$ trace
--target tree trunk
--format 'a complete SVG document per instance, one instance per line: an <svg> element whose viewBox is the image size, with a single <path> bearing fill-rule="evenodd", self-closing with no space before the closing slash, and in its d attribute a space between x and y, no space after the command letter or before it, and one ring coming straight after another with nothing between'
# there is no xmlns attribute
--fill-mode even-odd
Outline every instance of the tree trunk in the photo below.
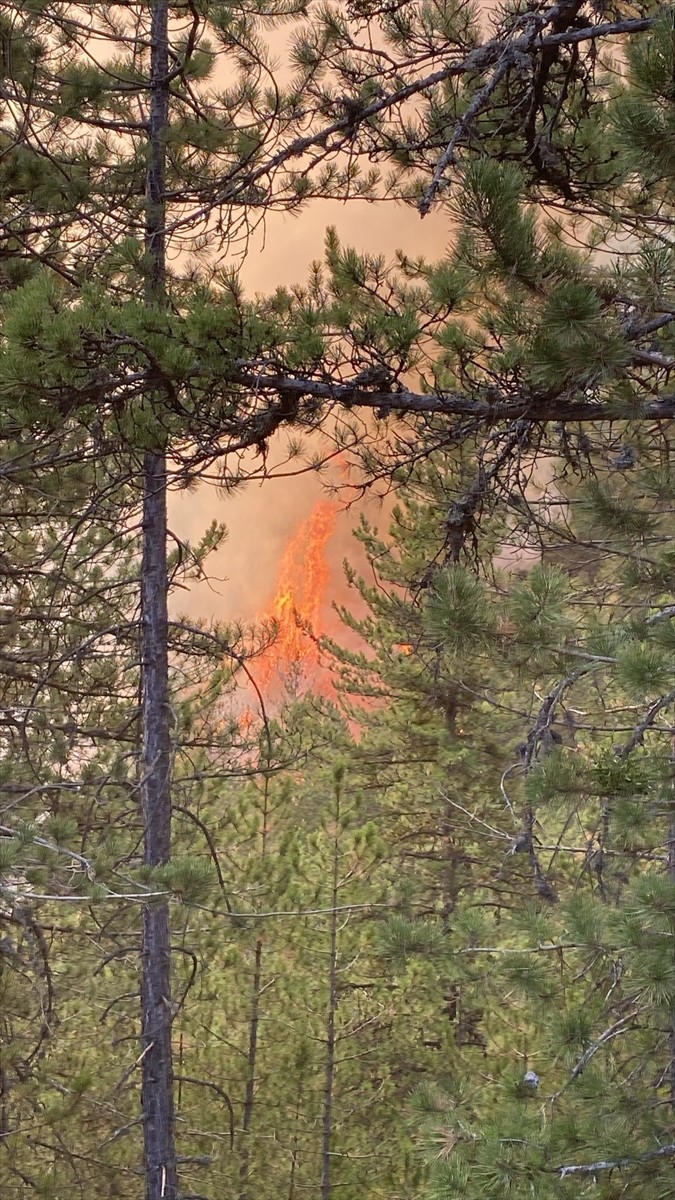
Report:
<svg viewBox="0 0 675 1200"><path fill-rule="evenodd" d="M255 1086L260 1008L263 939L258 939L256 943L251 1016L249 1031L249 1043L247 1061L247 1073L242 1127L244 1136L243 1140L239 1176L240 1187L239 1192L239 1200L249 1200L250 1150L250 1134L253 1118L255 1098Z"/></svg>
<svg viewBox="0 0 675 1200"><path fill-rule="evenodd" d="M243 1137L239 1173L239 1189L238 1200L249 1200L250 1172L250 1141L255 1105L255 1087L259 1036L263 941L260 937L256 942L249 1036L245 1093L242 1124ZM270 776L266 771L264 781L261 833L261 860L265 860L267 852L267 838L269 827L269 798Z"/></svg>
<svg viewBox="0 0 675 1200"><path fill-rule="evenodd" d="M144 464L143 545L141 596L142 725L143 737L141 797L144 833L144 863L152 867L167 863L171 848L171 751L168 667L168 608L166 459L163 449L146 453ZM170 922L168 902L146 905L143 915L141 1063L146 1185L146 1200L177 1200L177 1179L173 1085ZM146 248L148 259L147 301L161 306L165 297L165 144L168 115L168 0L158 0L153 4L151 30L151 91L148 137Z"/></svg>
<svg viewBox="0 0 675 1200"><path fill-rule="evenodd" d="M288 1196L288 1200L296 1200L296 1178L298 1169L299 1155L298 1149L299 1145L299 1138L298 1131L302 1107L304 1080L304 1076L301 1076L298 1086L297 1096L294 1117L294 1129L291 1153L291 1164Z"/></svg>
<svg viewBox="0 0 675 1200"><path fill-rule="evenodd" d="M668 832L668 872L671 883L675 883L675 747L670 758L670 826ZM670 1035L669 1039L670 1061L669 1077L670 1081L670 1108L675 1111L675 1011L670 1016Z"/></svg>
<svg viewBox="0 0 675 1200"><path fill-rule="evenodd" d="M338 958L337 951L337 908L339 888L339 842L340 798L338 789L336 795L335 830L334 836L331 897L329 989L326 1036L326 1050L324 1084L321 1199L330 1200L331 1190L331 1148L333 1117L333 1096L337 1039L336 1035L337 981Z"/></svg>

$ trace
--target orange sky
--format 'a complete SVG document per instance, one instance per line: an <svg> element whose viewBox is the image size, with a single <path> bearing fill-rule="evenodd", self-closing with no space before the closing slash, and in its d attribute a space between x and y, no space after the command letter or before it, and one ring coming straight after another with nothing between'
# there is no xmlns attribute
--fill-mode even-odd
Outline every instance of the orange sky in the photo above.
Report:
<svg viewBox="0 0 675 1200"><path fill-rule="evenodd" d="M286 546L298 527L325 492L321 481L314 474L293 478L280 478L249 486L227 496L208 484L189 494L173 495L170 516L175 534L196 541L213 519L226 525L230 534L223 548L210 559L210 582L199 585L190 596L190 610L193 617L250 620L272 608L278 566ZM434 210L423 221L415 208L393 202L339 201L313 201L296 215L272 213L251 238L240 272L250 295L272 292L276 287L305 281L310 263L322 259L326 227L335 226L343 244L353 245L358 251L392 256L399 247L412 256L422 255L434 261L443 255L451 233L447 212ZM350 533L359 515L353 510L337 517L336 530L327 548L333 594L340 591L342 559L353 554L362 565L363 561L351 547ZM287 27L273 32L269 44L275 60L275 72L280 79L288 73ZM372 504L368 516L381 527L386 524L386 517ZM482 0L486 13L492 8L492 0ZM270 461L281 452L270 446ZM227 58L217 70L227 70Z"/></svg>
<svg viewBox="0 0 675 1200"><path fill-rule="evenodd" d="M195 588L186 604L186 593L180 593L178 605L189 610L194 617L251 620L272 605L278 562L297 527L324 493L322 481L312 474L294 478L271 479L261 484L252 484L227 497L213 485L204 485L192 493L173 494L169 516L173 531L179 536L195 542L213 519L226 524L230 536L222 549L210 559L210 580ZM310 263L322 257L324 233L327 225L335 225L342 240L363 251L391 256L397 248L433 259L441 257L449 239L448 215L440 211L422 220L416 211L402 205L328 201L315 203L295 217L273 213L252 240L241 272L250 293L273 291L276 286L304 280ZM340 591L341 561L351 553L349 532L358 519L355 510L341 515L327 551L334 594ZM387 522L375 505L369 515L380 527Z"/></svg>

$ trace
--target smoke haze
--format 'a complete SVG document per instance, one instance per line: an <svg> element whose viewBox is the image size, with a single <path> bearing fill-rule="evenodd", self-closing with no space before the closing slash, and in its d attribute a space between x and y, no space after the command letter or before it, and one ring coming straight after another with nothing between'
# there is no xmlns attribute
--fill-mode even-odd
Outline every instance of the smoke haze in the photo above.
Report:
<svg viewBox="0 0 675 1200"><path fill-rule="evenodd" d="M170 515L172 531L179 537L195 543L214 519L227 525L228 537L223 547L207 561L208 580L181 594L177 607L196 618L249 622L272 611L279 562L295 531L336 479L335 473L322 478L311 472L294 476L289 473L303 465L300 460L286 468L285 476L247 485L227 495L214 484L202 484L195 492L173 494ZM325 228L334 224L342 241L360 251L392 258L396 248L434 261L442 256L451 233L445 213L432 213L423 222L416 211L400 204L324 201L310 205L297 216L271 213L253 236L240 269L249 295L269 293L278 286L304 282L311 263L322 258ZM324 633L338 633L338 624L330 606L348 599L341 568L345 557L360 568L364 560L350 534L364 506L347 493L337 499L342 508L326 551L330 573L321 615ZM386 524L386 512L373 500L368 502L368 517L381 528ZM270 462L279 462L284 453L280 434L270 448ZM352 500L352 507L344 512L344 504Z"/></svg>

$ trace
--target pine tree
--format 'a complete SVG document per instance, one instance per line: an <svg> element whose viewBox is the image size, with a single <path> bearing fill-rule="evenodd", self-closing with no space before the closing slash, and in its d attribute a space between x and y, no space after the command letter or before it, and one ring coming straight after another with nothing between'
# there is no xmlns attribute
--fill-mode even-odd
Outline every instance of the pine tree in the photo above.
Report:
<svg viewBox="0 0 675 1200"><path fill-rule="evenodd" d="M490 1083L469 1093L421 1097L430 1109L429 1121L449 1150L434 1172L441 1194L510 1195L577 1195L597 1180L605 1195L667 1195L672 1145L672 860L672 761L668 718L662 719L672 701L671 609L661 588L644 587L645 560L666 550L658 530L671 502L649 488L641 471L629 489L622 480L623 505L594 483L576 503L592 517L595 538L566 526L567 549L581 547L585 565L565 571L544 561L510 590L507 611L511 631L503 660L531 689L529 729L503 776L504 816L496 827L510 843L496 872L520 899L505 894L498 908L475 918L471 942L465 943L460 921L454 946L485 995L509 999L485 1027ZM634 530L638 513L645 530L636 540ZM480 911L480 893L471 898Z"/></svg>
<svg viewBox="0 0 675 1200"><path fill-rule="evenodd" d="M129 670L136 657L134 626L128 619L137 583L136 556L120 533L130 513L121 492L106 495L106 471L82 457L80 437L72 436L38 449L12 435L12 411L4 413L2 436L2 724L0 909L2 924L2 1137L10 1152L2 1160L2 1188L8 1195L21 1194L26 1186L42 1187L45 1196L72 1179L73 1154L97 1134L103 1138L114 1130L115 1109L96 1108L94 1096L98 1004L108 1003L91 981L112 943L99 924L84 918L91 905L103 912L125 905L148 889L130 879L124 864L137 836L135 828L118 824L135 786L129 768L136 738L134 676ZM92 489L101 489L95 512L89 507ZM79 1024L78 1038L68 1036L73 1023ZM93 1053L81 1052L88 1040Z"/></svg>
<svg viewBox="0 0 675 1200"><path fill-rule="evenodd" d="M505 658L531 686L531 724L505 777L504 801L515 822L507 864L528 864L536 905L482 925L475 947L464 945L468 963L487 954L497 994L511 997L505 1021L493 1023L489 1047L490 1087L420 1096L442 1148L433 1174L439 1195L546 1195L665 1196L671 1191L673 1022L672 955L672 661L671 548L672 469L667 435L638 421L627 426L561 427L556 469L549 460L550 482L521 479L501 496L511 510L509 543L528 545L535 530L543 561L522 580L504 587L506 610L494 594L494 620L508 620ZM597 232L631 228L638 239L633 258L617 262L613 279L601 261L588 260L595 278L564 281L565 266L544 288L524 239L515 279L529 258L529 279L499 295L486 327L500 338L505 359L549 386L586 384L588 395L639 399L648 371L657 394L669 378L669 249L655 233L662 209L668 163L646 131L667 118L672 19L664 13L650 36L629 49L629 80L606 111L605 131L615 164L609 203L597 205ZM514 207L507 244L489 233L508 206L491 187L499 172L485 163L470 176L472 197L490 202L466 209L489 237L494 257L475 259L496 283L518 243L518 210ZM456 641L457 608L444 578L430 601L429 615L445 646ZM627 356L624 335L649 329L660 339ZM614 326L602 306L603 276L618 305Z"/></svg>
<svg viewBox="0 0 675 1200"><path fill-rule="evenodd" d="M63 462L62 437L75 456L105 462L110 481L94 491L97 507L108 489L125 515L144 497L139 646L124 685L142 668L140 787L144 822L146 887L161 881L179 899L187 882L199 892L199 870L172 860L170 775L181 734L173 719L169 671L189 649L168 619L167 485L188 483L222 454L260 448L286 422L314 430L338 402L347 410L335 434L373 476L402 482L417 457L460 443L465 477L450 498L436 577L419 629L436 662L431 698L446 684L446 721L457 722L458 690L476 690L475 677L456 679L461 654L478 670L513 621L515 656L529 654L530 694L572 668L552 635L570 622L582 653L617 660L617 704L665 671L648 622L665 610L657 584L669 560L635 560L654 586L640 636L627 626L626 653L587 650L561 573L543 567L503 608L481 590L465 561L487 526L501 504L505 539L527 542L528 478L534 461L553 455L583 475L589 458L597 479L574 504L607 522L613 537L645 542L669 483L657 460L668 448L654 429L670 418L671 255L663 229L669 194L670 16L603 14L574 3L501 14L485 41L470 9L321 9L295 37L292 83L269 90L256 82L268 68L259 35L267 20L303 15L291 6L255 6L238 16L214 3L202 13L160 1L148 6L5 5L2 30L3 171L0 181L10 234L2 264L5 297L0 382L9 415L7 435ZM303 287L251 304L232 274L217 272L225 252L270 205L294 209L310 197L398 195L418 203L423 213L443 196L463 231L437 265L401 257L395 267L327 240L326 264ZM144 907L143 1096L147 1196L177 1196L171 1054L176 1002L171 992L169 909L163 897ZM534 824L542 796L535 760L550 727L531 702L533 724L523 745L528 784L516 837L528 838L518 882L549 902L554 888L534 846ZM630 34L628 87L600 73L598 45L615 45ZM384 437L365 438L352 410L401 419ZM240 661L225 635L190 631L191 646ZM628 485L634 469L644 491L624 496L603 479L607 457ZM220 50L236 68L234 82L222 90L213 73ZM390 178L359 174L359 159L396 165ZM630 584L609 575L602 583L607 607ZM639 246L614 269L615 246L627 232ZM642 715L665 711L668 689L660 684ZM195 255L187 269L168 270L169 250ZM137 706L128 699L129 726L136 737ZM118 500L126 486L135 501Z"/></svg>
<svg viewBox="0 0 675 1200"><path fill-rule="evenodd" d="M333 765L336 748L347 751L351 740L335 712L309 697L271 727L274 759L261 736L261 758L247 780L207 784L198 812L218 847L223 871L232 882L227 904L186 915L184 940L208 967L180 1015L179 1116L201 1129L200 1141L191 1143L192 1154L210 1156L209 1183L241 1195L298 1195L307 1188L323 1188L359 1197L373 1188L373 1142L377 1143L379 1190L412 1180L416 1168L409 1136L401 1140L396 1114L416 1079L417 1029L409 1027L409 1006L396 998L378 933L396 898L391 863L385 852L383 833L370 818L363 794ZM195 1187L205 1173L195 1166Z"/></svg>
<svg viewBox="0 0 675 1200"><path fill-rule="evenodd" d="M422 577L419 568L443 554L448 508L456 502L458 466L433 459L409 485L415 499L394 511L392 547L366 527L362 533L379 585L357 583L370 615L350 622L375 652L374 657L337 650L344 688L376 706L361 717L366 732L355 753L358 770L370 777L409 892L409 908L389 921L391 963L408 959L431 968L430 1010L444 1008L449 1019L440 1043L451 1051L442 1074L428 1071L414 1098L432 1165L433 1195L580 1195L589 1186L605 1195L667 1196L672 1148L672 761L668 712L673 700L670 586L672 479L658 464L659 440L644 449L644 464L617 473L614 429L594 444L596 478L583 480L564 458L548 462L549 479L491 502L492 516L482 515L475 565L440 561ZM524 556L519 567L496 553L505 534Z"/></svg>

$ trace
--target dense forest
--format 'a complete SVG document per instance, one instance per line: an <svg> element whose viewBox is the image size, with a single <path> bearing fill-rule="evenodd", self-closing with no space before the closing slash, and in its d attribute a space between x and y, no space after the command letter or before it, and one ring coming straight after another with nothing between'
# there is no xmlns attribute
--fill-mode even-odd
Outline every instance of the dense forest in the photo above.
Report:
<svg viewBox="0 0 675 1200"><path fill-rule="evenodd" d="M2 1197L180 1200L671 1200L675 1193L675 470L671 448L675 406L675 10L639 0L509 0L500 7L455 0L155 0L86 4L28 0L0 4L0 1184ZM194 620L188 599L227 532L215 522L192 544L171 531L166 501L215 482L224 494L264 482L281 455L358 513L358 496L384 497L381 522L361 514L339 608L344 637L297 628L318 649L330 690L295 675L285 690L269 683L279 621ZM250 240L268 219L337 200L446 220L434 260L407 246L389 260L326 229L324 258L293 285L250 296L239 271Z"/></svg>

